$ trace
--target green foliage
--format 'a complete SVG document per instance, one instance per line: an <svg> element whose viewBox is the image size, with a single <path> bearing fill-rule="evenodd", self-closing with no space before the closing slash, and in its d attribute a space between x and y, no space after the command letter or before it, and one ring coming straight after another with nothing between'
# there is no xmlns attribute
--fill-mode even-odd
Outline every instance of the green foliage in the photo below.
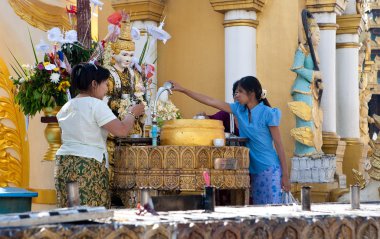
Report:
<svg viewBox="0 0 380 239"><path fill-rule="evenodd" d="M90 58L96 46L94 42L93 43L90 49L87 49L82 46L79 42L75 42L74 44L68 43L63 44L61 48L61 50L67 58L71 66L74 66L78 64L83 62L87 62Z"/></svg>
<svg viewBox="0 0 380 239"><path fill-rule="evenodd" d="M34 75L30 75L30 78L26 81L20 83L20 79L14 81L14 82L18 88L15 98L16 103L20 105L22 110L25 115L33 116L44 108L48 107L63 106L67 101L67 96L65 91L58 89L60 83L56 84L50 81L51 72L44 69L42 70L36 70ZM66 78L62 79L61 82L64 81L68 82L68 75ZM61 77L63 76L61 73Z"/></svg>

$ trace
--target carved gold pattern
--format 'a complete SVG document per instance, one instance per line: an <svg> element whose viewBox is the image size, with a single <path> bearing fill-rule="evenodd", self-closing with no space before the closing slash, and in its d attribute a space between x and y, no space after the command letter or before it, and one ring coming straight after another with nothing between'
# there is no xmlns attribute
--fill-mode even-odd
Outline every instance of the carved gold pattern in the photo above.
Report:
<svg viewBox="0 0 380 239"><path fill-rule="evenodd" d="M58 27L66 30L71 29L68 16L65 8L44 3L38 0L7 0L15 12L18 16L29 24L41 30L46 31L54 27Z"/></svg>
<svg viewBox="0 0 380 239"><path fill-rule="evenodd" d="M237 20L230 20L224 21L223 25L224 25L225 28L229 27L240 26L246 26L250 27L257 28L259 21L255 20L244 19L241 19Z"/></svg>
<svg viewBox="0 0 380 239"><path fill-rule="evenodd" d="M5 187L11 185L22 187L29 187L29 144L26 132L25 119L19 108L14 101L14 86L12 82L9 78L10 75L8 70L4 61L0 57L0 88L7 94L0 96L0 187Z"/></svg>
<svg viewBox="0 0 380 239"><path fill-rule="evenodd" d="M352 172L354 176L354 178L356 182L360 187L360 189L364 189L366 185L366 181L362 173L355 169L352 169Z"/></svg>
<svg viewBox="0 0 380 239"><path fill-rule="evenodd" d="M104 238L108 239L125 238L133 239L142 238L171 238L192 239L211 238L215 239L240 238L275 239L284 238L295 239L293 238L304 239L343 239L362 238L375 239L380 238L379 229L379 217L367 216L369 217L350 216L332 215L317 217L302 217L289 215L288 217L274 216L266 218L255 216L246 216L242 221L237 213L233 213L237 217L232 220L215 219L195 220L187 219L180 223L166 223L153 218L147 223L148 219L140 221L128 218L123 220L115 217L116 223L86 224L78 226L77 224L54 224L46 226L37 226L18 228L4 228L0 233L0 238L12 238L16 237L31 238L35 239L40 238ZM168 212L168 217L175 215L176 218L188 216L191 213ZM255 210L254 206L243 210ZM218 213L218 216L225 216L227 213ZM118 223L119 219L127 223Z"/></svg>
<svg viewBox="0 0 380 239"><path fill-rule="evenodd" d="M133 40L132 41L131 30L132 26L131 22L127 21L122 21L121 23L120 30L120 34L118 37L116 42L110 45L112 49L114 54L118 55L122 50L129 51L135 51L135 44ZM121 74L121 75L125 77L124 74Z"/></svg>
<svg viewBox="0 0 380 239"><path fill-rule="evenodd" d="M261 12L265 6L266 0L210 0L211 5L215 11L223 13L227 11L234 10L245 10L252 11Z"/></svg>
<svg viewBox="0 0 380 239"><path fill-rule="evenodd" d="M129 190L138 190L142 188L150 187L154 189L163 191L167 190L196 191L200 191L204 188L203 171L209 170L212 185L224 189L248 189L250 185L249 172L248 173L249 161L249 150L244 147L228 147L194 146L160 146L156 147L146 146L129 146L119 145L116 151L122 152L115 155L115 162L114 179L114 189L118 192ZM237 170L214 170L214 159L223 157L235 158L239 161Z"/></svg>
<svg viewBox="0 0 380 239"><path fill-rule="evenodd" d="M340 15L341 14L343 13L346 7L347 0L307 0L306 2L306 6L309 11L313 13L328 12L334 12Z"/></svg>
<svg viewBox="0 0 380 239"><path fill-rule="evenodd" d="M298 127L300 128L295 128L291 129L290 133L293 138L294 136L295 140L296 140L303 144L310 146L314 146L314 140L313 142L314 136L313 131L308 127Z"/></svg>
<svg viewBox="0 0 380 239"><path fill-rule="evenodd" d="M364 21L362 15L358 14L353 14L355 15L347 15L337 16L337 23L339 26L338 31L337 29L337 34L360 34L362 30L364 27Z"/></svg>
<svg viewBox="0 0 380 239"><path fill-rule="evenodd" d="M165 0L112 0L112 7L116 10L124 10L127 12L131 12L131 21L143 20L147 21L149 20L153 21L160 22L165 8Z"/></svg>
<svg viewBox="0 0 380 239"><path fill-rule="evenodd" d="M306 121L310 121L312 116L312 111L311 107L304 102L300 101L292 101L294 102L289 102L288 105L291 111L297 116L302 119Z"/></svg>
<svg viewBox="0 0 380 239"><path fill-rule="evenodd" d="M367 220L364 222L363 222L358 226L356 232L357 230L356 238L364 238L373 239L380 238L380 236L379 223L374 220L373 218L369 218L369 220Z"/></svg>

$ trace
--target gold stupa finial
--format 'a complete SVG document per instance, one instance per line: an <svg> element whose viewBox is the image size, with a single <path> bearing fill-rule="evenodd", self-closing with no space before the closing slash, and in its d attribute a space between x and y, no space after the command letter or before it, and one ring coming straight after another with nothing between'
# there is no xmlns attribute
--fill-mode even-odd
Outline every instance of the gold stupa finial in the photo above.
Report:
<svg viewBox="0 0 380 239"><path fill-rule="evenodd" d="M118 37L117 41L111 45L112 49L114 52L114 54L119 54L121 50L132 51L136 50L135 49L135 44L132 39L131 32L131 25L130 20L128 14L124 14L123 17L122 21L119 23L121 24L120 29L120 34Z"/></svg>

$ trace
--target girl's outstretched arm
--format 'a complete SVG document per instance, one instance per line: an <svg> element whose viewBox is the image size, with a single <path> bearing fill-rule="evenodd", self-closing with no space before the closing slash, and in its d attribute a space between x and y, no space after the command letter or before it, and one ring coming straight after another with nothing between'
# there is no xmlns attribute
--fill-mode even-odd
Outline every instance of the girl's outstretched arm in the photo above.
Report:
<svg viewBox="0 0 380 239"><path fill-rule="evenodd" d="M173 86L172 90L175 91L181 92L185 94L191 98L199 102L204 104L218 109L226 112L231 113L232 112L229 104L223 101L198 93L185 88L175 82L170 82L174 85Z"/></svg>

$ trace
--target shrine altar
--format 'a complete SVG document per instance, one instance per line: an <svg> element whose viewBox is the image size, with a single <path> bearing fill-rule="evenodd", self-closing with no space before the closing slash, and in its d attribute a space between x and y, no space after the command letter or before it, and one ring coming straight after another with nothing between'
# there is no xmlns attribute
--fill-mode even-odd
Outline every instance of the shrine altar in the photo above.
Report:
<svg viewBox="0 0 380 239"><path fill-rule="evenodd" d="M173 193L196 192L200 193L204 190L205 182L202 175L204 171L208 171L211 179L211 185L219 189L238 190L243 191L241 196L242 200L242 204L248 204L250 181L248 168L249 166L249 148L238 146L226 146L222 147L206 146L132 146L120 143L115 145L114 160L114 166L113 189L123 202L124 206L129 207L134 207L139 200L141 193L141 189L146 189L150 190L151 196L165 195ZM221 169L216 166L216 159L231 159L236 161L233 169Z"/></svg>

